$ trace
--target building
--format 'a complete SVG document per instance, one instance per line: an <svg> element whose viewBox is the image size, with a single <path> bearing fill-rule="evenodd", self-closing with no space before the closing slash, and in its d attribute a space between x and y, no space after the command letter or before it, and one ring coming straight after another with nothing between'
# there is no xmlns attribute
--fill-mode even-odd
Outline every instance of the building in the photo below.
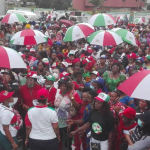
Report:
<svg viewBox="0 0 150 150"><path fill-rule="evenodd" d="M131 8L135 9L135 10L145 6L145 0L104 0L104 4L103 6L107 9L111 9L111 8L115 9L126 8ZM73 0L73 8L74 8L78 10L87 11L91 11L93 9L93 5L89 3L89 0ZM99 7L98 9L100 9Z"/></svg>

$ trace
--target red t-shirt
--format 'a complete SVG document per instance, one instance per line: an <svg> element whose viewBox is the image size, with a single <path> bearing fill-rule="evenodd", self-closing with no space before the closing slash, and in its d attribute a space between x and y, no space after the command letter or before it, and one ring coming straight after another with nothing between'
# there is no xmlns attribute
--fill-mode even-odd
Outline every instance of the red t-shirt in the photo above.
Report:
<svg viewBox="0 0 150 150"><path fill-rule="evenodd" d="M37 99L37 95L38 89L39 91L42 87L40 85L36 84L35 85L33 88L28 88L27 85L21 86L20 90L21 98L23 99L23 103L29 107L33 107L33 105L32 101L35 99Z"/></svg>
<svg viewBox="0 0 150 150"><path fill-rule="evenodd" d="M53 103L52 104L53 107L54 105L54 103L57 90L55 87L53 87L49 90L48 101L49 102Z"/></svg>

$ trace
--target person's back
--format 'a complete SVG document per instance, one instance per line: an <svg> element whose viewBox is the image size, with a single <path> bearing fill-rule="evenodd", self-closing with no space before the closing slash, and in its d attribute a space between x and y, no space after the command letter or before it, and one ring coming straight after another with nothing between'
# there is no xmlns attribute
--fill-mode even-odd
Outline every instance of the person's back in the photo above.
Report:
<svg viewBox="0 0 150 150"><path fill-rule="evenodd" d="M28 142L29 144L29 148L32 150L58 150L58 140L60 140L59 128L58 123L58 118L56 113L54 109L50 107L47 106L48 94L48 92L44 87L37 92L37 101L34 101L36 106L29 109L27 113L25 118L26 132L26 138L25 143L26 147Z"/></svg>
<svg viewBox="0 0 150 150"><path fill-rule="evenodd" d="M56 123L58 122L56 113L54 109L50 107L44 106L36 106L31 108L30 108L28 112L28 118L30 121L32 125L32 129L30 134L30 138L35 139L41 139L42 136L42 140L47 140L56 138L56 135L52 127L52 123Z"/></svg>

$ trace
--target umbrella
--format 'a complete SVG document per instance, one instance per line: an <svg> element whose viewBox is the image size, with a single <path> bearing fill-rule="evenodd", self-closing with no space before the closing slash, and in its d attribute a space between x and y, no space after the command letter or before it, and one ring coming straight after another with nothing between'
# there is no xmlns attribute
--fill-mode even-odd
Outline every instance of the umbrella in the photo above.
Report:
<svg viewBox="0 0 150 150"><path fill-rule="evenodd" d="M70 26L74 25L71 21L63 19L59 20L59 21L69 27Z"/></svg>
<svg viewBox="0 0 150 150"><path fill-rule="evenodd" d="M104 46L114 45L118 45L122 43L123 42L120 36L115 33L116 32L111 31L107 31L99 30L101 31L97 31L90 35L87 39L90 44Z"/></svg>
<svg viewBox="0 0 150 150"><path fill-rule="evenodd" d="M4 17L1 21L3 23L14 24L12 23L19 22L26 22L26 21L25 17L20 14L14 13L13 14L9 14Z"/></svg>
<svg viewBox="0 0 150 150"><path fill-rule="evenodd" d="M142 18L136 18L134 21L134 23L145 23L145 20Z"/></svg>
<svg viewBox="0 0 150 150"><path fill-rule="evenodd" d="M115 28L111 30L113 31L121 37L123 41L124 41L130 44L135 45L136 45L136 40L134 35L132 35L134 34L129 31L125 29L119 28Z"/></svg>
<svg viewBox="0 0 150 150"><path fill-rule="evenodd" d="M103 13L99 13L101 14L96 14L91 17L88 23L92 25L93 26L106 26L114 24L116 24L116 20L115 19L112 15Z"/></svg>
<svg viewBox="0 0 150 150"><path fill-rule="evenodd" d="M150 85L150 70L143 70L145 71L141 71L137 73L130 77L119 86L118 89L120 90L129 96L133 98L143 99L146 100L150 100L150 87L149 89Z"/></svg>
<svg viewBox="0 0 150 150"><path fill-rule="evenodd" d="M64 38L64 41L73 41L86 37L92 33L94 32L94 27L90 25L87 23L79 23L81 24L77 24L69 28L68 29L66 32L66 34Z"/></svg>
<svg viewBox="0 0 150 150"><path fill-rule="evenodd" d="M27 68L25 63L24 62L22 58L18 52L12 49L6 47L0 46L0 67L3 68L10 68L8 69L13 68Z"/></svg>
<svg viewBox="0 0 150 150"><path fill-rule="evenodd" d="M43 33L37 30L27 29L23 30L18 32L12 37L10 42L13 44L20 45L34 45L42 43L47 42L48 37L43 34Z"/></svg>
<svg viewBox="0 0 150 150"><path fill-rule="evenodd" d="M119 20L124 20L126 18L122 16L118 16L117 18L117 22Z"/></svg>

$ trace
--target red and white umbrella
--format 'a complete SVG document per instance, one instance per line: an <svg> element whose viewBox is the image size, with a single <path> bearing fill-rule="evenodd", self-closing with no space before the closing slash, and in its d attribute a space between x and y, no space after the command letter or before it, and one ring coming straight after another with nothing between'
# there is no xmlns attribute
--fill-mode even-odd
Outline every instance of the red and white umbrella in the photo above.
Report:
<svg viewBox="0 0 150 150"><path fill-rule="evenodd" d="M17 51L14 50L6 47L0 46L0 67L3 68L10 68L8 69L13 68L27 68L25 63L24 62L22 58Z"/></svg>
<svg viewBox="0 0 150 150"><path fill-rule="evenodd" d="M90 44L104 46L114 45L118 45L122 43L123 41L120 36L115 33L116 32L111 31L107 31L99 30L101 31L97 31L90 35L87 39Z"/></svg>
<svg viewBox="0 0 150 150"><path fill-rule="evenodd" d="M37 30L27 29L23 30L18 32L12 37L10 42L15 45L36 45L42 43L47 42L48 38L47 36L46 36L41 32Z"/></svg>
<svg viewBox="0 0 150 150"><path fill-rule="evenodd" d="M145 71L141 71L137 73L130 77L119 86L118 89L120 90L129 96L133 98L143 99L146 100L150 100L150 70L143 70Z"/></svg>
<svg viewBox="0 0 150 150"><path fill-rule="evenodd" d="M122 16L118 16L116 20L119 21L120 20L124 20L126 18Z"/></svg>
<svg viewBox="0 0 150 150"><path fill-rule="evenodd" d="M5 16L4 17L1 21L2 23L6 23L11 24L17 22L26 22L26 21L25 17L20 14L14 13L12 14L8 14Z"/></svg>
<svg viewBox="0 0 150 150"><path fill-rule="evenodd" d="M64 41L73 41L83 38L87 37L89 35L94 32L94 27L87 23L80 23L78 24L77 24L73 26L71 26L71 27L67 29L64 39Z"/></svg>

